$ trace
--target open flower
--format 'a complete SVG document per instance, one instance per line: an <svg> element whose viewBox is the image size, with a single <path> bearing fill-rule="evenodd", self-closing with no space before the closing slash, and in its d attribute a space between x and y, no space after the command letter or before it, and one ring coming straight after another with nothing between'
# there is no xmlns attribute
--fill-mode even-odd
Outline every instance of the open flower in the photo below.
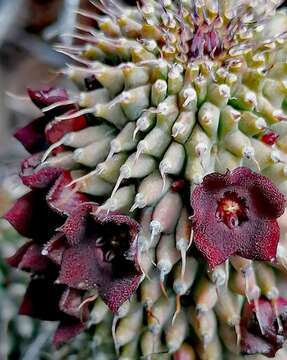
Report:
<svg viewBox="0 0 287 360"><path fill-rule="evenodd" d="M123 303L128 300L138 286L141 276L141 272L138 265L137 258L137 237L139 230L139 226L137 222L129 217L112 212L107 213L104 211L97 212L98 206L90 204L84 204L77 207L67 220L63 226L59 229L60 233L48 243L44 250L51 259L60 265L59 275L57 282L76 289L85 290L97 289L100 295L112 311L116 312Z"/></svg>
<svg viewBox="0 0 287 360"><path fill-rule="evenodd" d="M277 350L278 350L282 347L287 335L287 300L281 297L276 300L275 305L271 303L271 301L264 298L259 299L257 315L256 313L256 309L254 301L245 303L242 314L240 326L241 326L241 352L249 355L259 353L269 357L274 357ZM260 317L260 325L259 327L258 316Z"/></svg>
<svg viewBox="0 0 287 360"><path fill-rule="evenodd" d="M193 224L195 245L206 259L211 268L225 261L230 256L236 254L245 258L257 260L271 260L275 258L279 237L279 226L276 219L283 214L285 206L285 200L284 196L269 179L252 171L247 168L241 167L223 174L215 173L206 176L201 184L196 187L192 194L191 203L194 213Z"/></svg>

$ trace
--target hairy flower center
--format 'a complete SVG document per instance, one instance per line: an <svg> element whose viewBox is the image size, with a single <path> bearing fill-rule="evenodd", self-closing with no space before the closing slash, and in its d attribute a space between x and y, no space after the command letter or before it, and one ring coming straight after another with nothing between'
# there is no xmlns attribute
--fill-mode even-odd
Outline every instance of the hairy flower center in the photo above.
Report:
<svg viewBox="0 0 287 360"><path fill-rule="evenodd" d="M119 257L129 248L129 244L130 236L128 231L124 225L116 225L110 224L98 227L97 227L95 231L97 235L96 240L97 246L102 248L104 255L104 259L108 262L112 262L115 258Z"/></svg>
<svg viewBox="0 0 287 360"><path fill-rule="evenodd" d="M218 221L222 222L231 229L240 226L244 222L248 220L247 214L248 210L245 199L241 198L234 192L226 192L222 198L218 201L218 205L217 209L216 214Z"/></svg>

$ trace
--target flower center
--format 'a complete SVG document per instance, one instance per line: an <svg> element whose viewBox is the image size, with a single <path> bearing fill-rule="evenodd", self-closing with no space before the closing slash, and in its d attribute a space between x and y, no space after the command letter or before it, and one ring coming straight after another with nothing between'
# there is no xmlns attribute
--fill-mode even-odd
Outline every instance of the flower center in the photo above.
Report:
<svg viewBox="0 0 287 360"><path fill-rule="evenodd" d="M113 262L117 258L121 258L124 253L129 249L130 240L130 236L128 227L123 224L119 225L109 223L104 225L93 227L94 233L98 235L95 240L98 247L102 248L103 254L104 252L104 257L105 261L109 262Z"/></svg>
<svg viewBox="0 0 287 360"><path fill-rule="evenodd" d="M247 212L248 214L248 208L246 204L246 200L240 197L234 192L226 192L222 198L218 201L218 205L217 209L216 214L218 221L222 222L231 229L240 226L244 222L248 220Z"/></svg>

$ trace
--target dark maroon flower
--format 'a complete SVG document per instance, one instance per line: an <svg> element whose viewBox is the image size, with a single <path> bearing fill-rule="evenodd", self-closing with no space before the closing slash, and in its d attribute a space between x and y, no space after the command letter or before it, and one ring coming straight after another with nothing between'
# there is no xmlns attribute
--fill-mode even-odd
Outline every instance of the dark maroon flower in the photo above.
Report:
<svg viewBox="0 0 287 360"><path fill-rule="evenodd" d="M61 264L58 282L73 288L86 290L97 289L100 295L113 312L117 311L120 305L130 298L138 285L141 275L137 260L137 237L139 229L138 223L134 220L128 217L111 212L109 214L103 211L96 214L97 206L88 204L83 204L76 209L69 217L65 223L59 230L64 236L54 238L45 246L45 251L51 259Z"/></svg>
<svg viewBox="0 0 287 360"><path fill-rule="evenodd" d="M259 299L257 315L256 313L256 309L254 301L250 302L251 303L246 302L243 309L240 326L241 328L241 353L249 355L259 353L263 354L268 357L274 357L276 352L282 347L287 335L287 300L281 297L275 300L276 310L271 301L264 298ZM260 317L260 325L259 327L258 316Z"/></svg>
<svg viewBox="0 0 287 360"><path fill-rule="evenodd" d="M86 323L78 319L72 317L68 317L64 320L60 321L59 325L54 335L53 340L53 344L58 347L59 346L65 343L72 338L76 336L86 329Z"/></svg>
<svg viewBox="0 0 287 360"><path fill-rule="evenodd" d="M76 191L76 184L70 185L73 180L69 171L63 171L54 183L47 195L46 200L49 207L57 212L62 215L64 214L68 216L68 215L72 213L76 207L85 202L89 201L89 197L84 194Z"/></svg>
<svg viewBox="0 0 287 360"><path fill-rule="evenodd" d="M223 174L215 173L206 176L201 184L196 187L191 196L191 204L194 211L193 224L195 244L206 259L211 268L225 261L230 256L236 254L245 258L257 260L271 260L275 258L279 237L279 226L276 219L283 214L285 207L285 200L284 196L269 179L252 171L247 168L241 167Z"/></svg>
<svg viewBox="0 0 287 360"><path fill-rule="evenodd" d="M48 147L48 142L45 135L45 129L47 125L55 116L60 115L72 108L70 104L69 106L62 106L45 113L45 115L33 120L27 125L17 130L14 135L22 144L26 149L29 152L33 154L43 150ZM50 87L39 90L34 90L27 88L28 94L35 105L40 109L46 107L55 103L59 101L63 101L68 100L68 95L65 89Z"/></svg>
<svg viewBox="0 0 287 360"><path fill-rule="evenodd" d="M54 284L52 280L41 277L32 279L28 286L25 294L19 309L20 314L43 320L56 321L60 318L61 314L59 306L60 299L65 288L66 287Z"/></svg>

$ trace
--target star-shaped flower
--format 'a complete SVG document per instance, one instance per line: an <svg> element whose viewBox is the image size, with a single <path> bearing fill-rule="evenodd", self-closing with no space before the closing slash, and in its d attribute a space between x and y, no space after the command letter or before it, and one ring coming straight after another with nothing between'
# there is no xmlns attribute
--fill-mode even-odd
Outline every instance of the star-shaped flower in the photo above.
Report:
<svg viewBox="0 0 287 360"><path fill-rule="evenodd" d="M112 212L108 213L104 211L97 212L98 206L90 204L84 204L77 207L74 212L70 215L64 225L59 229L61 236L57 236L49 242L45 248L45 251L50 258L60 265L59 276L57 282L68 286L72 288L88 290L93 289L97 289L100 295L113 312L116 312L121 305L133 294L139 283L142 274L138 265L137 252L137 238L139 230L139 226L137 222L129 217Z"/></svg>
<svg viewBox="0 0 287 360"><path fill-rule="evenodd" d="M196 246L206 259L211 268L224 262L230 256L236 254L245 258L256 260L271 260L275 259L279 236L279 226L276 219L283 214L285 207L285 197L269 179L252 171L247 168L241 167L223 174L215 173L206 176L201 184L196 187L191 196L191 204L194 211L193 223L194 241Z"/></svg>

